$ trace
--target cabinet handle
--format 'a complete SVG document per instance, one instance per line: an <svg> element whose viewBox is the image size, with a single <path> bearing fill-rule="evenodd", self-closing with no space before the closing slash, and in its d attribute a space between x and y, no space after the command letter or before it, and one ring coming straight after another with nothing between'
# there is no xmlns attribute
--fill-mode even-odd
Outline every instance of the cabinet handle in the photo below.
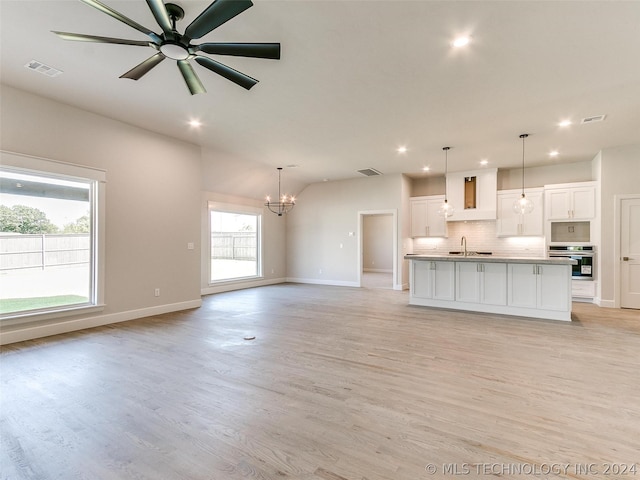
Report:
<svg viewBox="0 0 640 480"><path fill-rule="evenodd" d="M571 210L568 210L568 218L571 218Z"/></svg>
<svg viewBox="0 0 640 480"><path fill-rule="evenodd" d="M430 226L428 226L426 227L427 231L427 236L430 236Z"/></svg>
<svg viewBox="0 0 640 480"><path fill-rule="evenodd" d="M536 265L533 265L533 274L535 275L537 274L537 270Z"/></svg>
<svg viewBox="0 0 640 480"><path fill-rule="evenodd" d="M537 266L537 274L540 275L542 274L542 268L541 266Z"/></svg>
<svg viewBox="0 0 640 480"><path fill-rule="evenodd" d="M430 262L430 270L434 270L436 269L435 266L435 262L431 261L433 262Z"/></svg>

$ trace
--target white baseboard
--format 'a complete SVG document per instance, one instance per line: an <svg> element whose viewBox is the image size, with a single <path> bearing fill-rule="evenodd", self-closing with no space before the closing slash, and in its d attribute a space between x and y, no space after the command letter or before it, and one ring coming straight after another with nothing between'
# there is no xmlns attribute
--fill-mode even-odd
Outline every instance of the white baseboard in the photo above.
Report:
<svg viewBox="0 0 640 480"><path fill-rule="evenodd" d="M391 269L381 269L367 268L363 268L363 272L378 273L393 273L393 270Z"/></svg>
<svg viewBox="0 0 640 480"><path fill-rule="evenodd" d="M405 284L394 284L394 285L393 289L396 290L401 291L408 290L409 288L409 284L407 283L403 283Z"/></svg>
<svg viewBox="0 0 640 480"><path fill-rule="evenodd" d="M195 300L144 308L111 314L94 316L85 318L80 318L69 320L59 320L55 322L37 325L26 325L23 327L17 326L8 331L0 332L0 345L4 345L12 343L81 330L125 321L200 307L203 304L201 299Z"/></svg>
<svg viewBox="0 0 640 480"><path fill-rule="evenodd" d="M359 287L358 282L343 281L331 280L307 279L301 278L290 278L290 277L285 280L288 282L295 283L312 284L323 285L336 286Z"/></svg>
<svg viewBox="0 0 640 480"><path fill-rule="evenodd" d="M616 308L614 300L605 300L598 298L594 298L594 303L599 306L605 308Z"/></svg>
<svg viewBox="0 0 640 480"><path fill-rule="evenodd" d="M201 289L201 295L207 295L231 291L244 289L283 283L284 283L288 280L284 278L279 278L275 279L263 279L251 281L233 282L225 283L223 284L205 287Z"/></svg>

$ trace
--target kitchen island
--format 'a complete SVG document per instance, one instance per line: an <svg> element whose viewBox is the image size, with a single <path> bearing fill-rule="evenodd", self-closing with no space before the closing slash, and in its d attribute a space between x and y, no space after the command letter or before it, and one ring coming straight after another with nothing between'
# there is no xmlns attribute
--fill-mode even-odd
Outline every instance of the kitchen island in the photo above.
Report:
<svg viewBox="0 0 640 480"><path fill-rule="evenodd" d="M572 266L577 262L569 258L560 258L502 257L490 255L422 255L408 254L404 258L410 261L410 304L414 305L547 319L571 321L571 292Z"/></svg>

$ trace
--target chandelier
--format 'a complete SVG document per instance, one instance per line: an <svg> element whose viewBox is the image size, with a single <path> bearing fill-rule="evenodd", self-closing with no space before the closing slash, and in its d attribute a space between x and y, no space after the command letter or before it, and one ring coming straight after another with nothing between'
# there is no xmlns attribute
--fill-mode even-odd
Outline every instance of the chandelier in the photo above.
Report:
<svg viewBox="0 0 640 480"><path fill-rule="evenodd" d="M272 212L280 216L289 212L295 205L295 198L292 196L284 194L283 196L281 193L281 175L282 167L278 167L278 197L279 201L275 202L272 202L270 196L266 196L266 202L264 205Z"/></svg>

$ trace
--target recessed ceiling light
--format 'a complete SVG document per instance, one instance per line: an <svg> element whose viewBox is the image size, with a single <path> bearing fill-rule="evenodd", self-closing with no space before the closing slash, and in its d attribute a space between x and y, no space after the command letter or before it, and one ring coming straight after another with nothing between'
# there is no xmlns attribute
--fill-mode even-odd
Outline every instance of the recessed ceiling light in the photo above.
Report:
<svg viewBox="0 0 640 480"><path fill-rule="evenodd" d="M456 38L452 43L452 47L453 46L457 48L465 46L469 44L470 42L470 37L466 36Z"/></svg>
<svg viewBox="0 0 640 480"><path fill-rule="evenodd" d="M559 155L559 152L556 150L552 150L554 151L549 152L549 156L551 157L555 157Z"/></svg>
<svg viewBox="0 0 640 480"><path fill-rule="evenodd" d="M202 124L199 120L194 120L196 119L189 121L189 125L194 128L198 128L203 125Z"/></svg>
<svg viewBox="0 0 640 480"><path fill-rule="evenodd" d="M426 172L430 171L430 167L429 166L425 166L421 169Z"/></svg>
<svg viewBox="0 0 640 480"><path fill-rule="evenodd" d="M560 122L559 121L558 126L562 127L566 127L571 125L573 123L569 120L564 120Z"/></svg>
<svg viewBox="0 0 640 480"><path fill-rule="evenodd" d="M488 160L484 159L480 161L480 165L485 166L489 163Z"/></svg>
<svg viewBox="0 0 640 480"><path fill-rule="evenodd" d="M400 153L406 153L407 151L407 147L405 146L400 146L397 148L397 152Z"/></svg>

